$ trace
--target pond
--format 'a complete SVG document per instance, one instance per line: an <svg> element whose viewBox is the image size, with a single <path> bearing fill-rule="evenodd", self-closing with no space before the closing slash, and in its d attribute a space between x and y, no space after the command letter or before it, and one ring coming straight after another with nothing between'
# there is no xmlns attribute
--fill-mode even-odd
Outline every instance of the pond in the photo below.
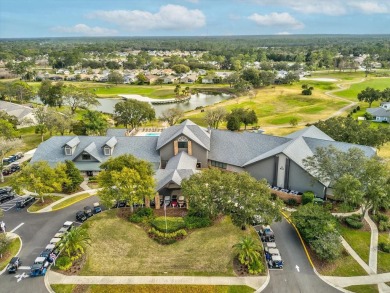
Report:
<svg viewBox="0 0 390 293"><path fill-rule="evenodd" d="M156 113L156 117L159 117L164 110L171 108L176 108L180 109L184 111L189 111L201 106L205 106L212 105L230 98L232 95L224 94L219 94L215 95L211 94L198 93L198 94L191 95L191 99L186 102L165 104L152 105ZM119 102L124 100L120 99L115 99L109 98L111 99L97 98L101 105L95 107L96 110L107 113L113 114L115 105Z"/></svg>

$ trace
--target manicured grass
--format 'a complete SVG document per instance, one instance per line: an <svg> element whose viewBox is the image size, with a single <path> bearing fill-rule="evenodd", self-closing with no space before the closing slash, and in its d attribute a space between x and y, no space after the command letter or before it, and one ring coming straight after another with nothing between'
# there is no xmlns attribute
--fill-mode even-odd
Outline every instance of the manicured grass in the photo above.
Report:
<svg viewBox="0 0 390 293"><path fill-rule="evenodd" d="M82 285L83 292L94 293L120 293L124 292L135 293L200 293L250 293L255 290L247 286L233 286L235 285L227 286L205 285ZM52 289L57 293L71 293L76 286L74 285L51 285Z"/></svg>
<svg viewBox="0 0 390 293"><path fill-rule="evenodd" d="M87 262L82 271L81 275L203 275L222 275L233 276L233 261L234 253L232 247L243 235L247 235L252 230L243 231L239 228L234 226L228 217L210 227L194 230L185 239L170 245L161 245L150 239L143 229L125 220L117 218L114 211L104 212L94 217L84 224L88 226L88 231L91 238L91 246L87 246Z"/></svg>
<svg viewBox="0 0 390 293"><path fill-rule="evenodd" d="M21 245L20 239L18 238L14 238L16 239L12 239L9 245L7 250L3 253L3 258L0 258L0 271L4 269L8 264L12 257L14 257L17 253L18 252Z"/></svg>
<svg viewBox="0 0 390 293"><path fill-rule="evenodd" d="M48 196L44 196L44 200L43 204L40 197L37 197L37 199L34 204L29 207L28 210L30 212L35 212L40 210L46 207L56 201L62 198L61 196L49 195Z"/></svg>
<svg viewBox="0 0 390 293"><path fill-rule="evenodd" d="M344 288L352 292L361 293L377 293L378 291L378 286L376 285L356 285L347 287Z"/></svg>
<svg viewBox="0 0 390 293"><path fill-rule="evenodd" d="M378 260L377 269L378 273L386 273L390 272L390 254L380 251L378 251ZM382 242L388 239L389 239L389 233L387 232L383 232L385 233L380 233L379 236L378 243L382 241Z"/></svg>
<svg viewBox="0 0 390 293"><path fill-rule="evenodd" d="M352 256L345 254L344 253L341 257L334 261L321 268L316 268L320 274L328 276L336 276L345 277L360 276L367 275L366 271L358 264Z"/></svg>
<svg viewBox="0 0 390 293"><path fill-rule="evenodd" d="M354 80L354 79L358 80L365 77L365 73L363 72L346 71L342 72L337 70L328 70L326 71L312 72L311 75L312 78L333 78L348 81Z"/></svg>
<svg viewBox="0 0 390 293"><path fill-rule="evenodd" d="M12 175L6 176L4 176L4 182L0 182L0 187L9 186L10 184L10 182L13 176L13 173Z"/></svg>
<svg viewBox="0 0 390 293"><path fill-rule="evenodd" d="M371 233L367 231L356 230L340 225L340 232L341 234L348 243L356 252L362 259L362 260L368 264L369 258L370 241L371 237Z"/></svg>
<svg viewBox="0 0 390 293"><path fill-rule="evenodd" d="M318 121L320 119L325 119L348 103L328 96L324 94L324 90L320 88L315 89L312 96L305 96L301 94L301 82L291 86L283 86L267 87L260 89L255 89L255 97L243 96L236 98L227 100L207 108L225 107L228 112L235 108L242 108L253 109L259 119L258 125L266 127L274 125L288 125L291 118L298 118L300 123L310 123ZM206 126L204 119L204 113L199 110L194 110L186 113L186 117L201 125ZM222 123L220 128L226 127L226 123Z"/></svg>
<svg viewBox="0 0 390 293"><path fill-rule="evenodd" d="M84 193L79 195L78 195L67 199L57 204L52 207L52 210L57 210L63 208L64 208L78 202L87 198L93 195L89 194L90 193Z"/></svg>
<svg viewBox="0 0 390 293"><path fill-rule="evenodd" d="M348 89L335 93L338 96L350 99L355 101L357 100L357 96L360 92L368 87L371 87L376 89L381 90L385 89L386 87L390 87L390 78L374 78L370 79L360 83L352 84Z"/></svg>

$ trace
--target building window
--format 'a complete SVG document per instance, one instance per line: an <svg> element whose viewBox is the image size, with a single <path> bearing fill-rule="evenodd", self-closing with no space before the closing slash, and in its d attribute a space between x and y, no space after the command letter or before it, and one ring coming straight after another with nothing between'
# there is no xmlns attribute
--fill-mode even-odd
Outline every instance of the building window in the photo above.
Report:
<svg viewBox="0 0 390 293"><path fill-rule="evenodd" d="M111 148L109 147L104 147L104 155L108 156L111 155Z"/></svg>
<svg viewBox="0 0 390 293"><path fill-rule="evenodd" d="M68 146L66 146L65 149L65 155L69 156L72 155L72 148Z"/></svg>
<svg viewBox="0 0 390 293"><path fill-rule="evenodd" d="M91 160L91 158L90 154L86 153L83 153L82 156L82 160Z"/></svg>
<svg viewBox="0 0 390 293"><path fill-rule="evenodd" d="M196 168L200 169L201 167L201 162L197 162L196 167Z"/></svg>
<svg viewBox="0 0 390 293"><path fill-rule="evenodd" d="M188 148L188 141L179 141L178 144L178 148L180 149L184 148Z"/></svg>
<svg viewBox="0 0 390 293"><path fill-rule="evenodd" d="M211 161L211 166L223 169L227 169L227 164L225 163L220 162L216 161Z"/></svg>

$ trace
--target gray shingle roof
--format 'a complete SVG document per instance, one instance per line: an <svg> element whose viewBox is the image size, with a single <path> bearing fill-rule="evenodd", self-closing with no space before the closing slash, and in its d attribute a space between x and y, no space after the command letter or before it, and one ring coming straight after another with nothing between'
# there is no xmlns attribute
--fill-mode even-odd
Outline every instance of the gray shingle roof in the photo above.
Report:
<svg viewBox="0 0 390 293"><path fill-rule="evenodd" d="M220 130L213 130L211 132L211 148L209 158L211 160L222 162L232 165L238 166L242 166L254 158L268 152L281 145L282 145L291 140L288 138L280 137L248 132L235 132Z"/></svg>
<svg viewBox="0 0 390 293"><path fill-rule="evenodd" d="M66 156L63 148L62 147L74 137L64 136L55 136L40 144L37 149L31 161L34 162L44 160L48 161L50 165L54 166L57 162L63 162L66 160L73 160L78 157L89 145L91 149L86 150L94 153L90 155L99 157L102 163L107 160L112 156L105 156L102 147L107 143L107 136L79 136L80 143L78 144L74 153L70 156ZM115 157L124 154L131 154L141 159L151 162L155 167L157 169L160 163L160 158L158 152L156 151L157 137L117 137L118 142L113 152L112 157ZM95 148L92 149L91 144L95 143Z"/></svg>
<svg viewBox="0 0 390 293"><path fill-rule="evenodd" d="M210 134L204 129L189 120L186 120L179 125L175 125L165 129L162 131L158 139L157 146L157 150L158 150L179 136L184 135L204 148L210 151Z"/></svg>
<svg viewBox="0 0 390 293"><path fill-rule="evenodd" d="M376 107L378 108L367 108L366 111L372 115L374 116L385 117L390 117L390 111L387 110L381 107Z"/></svg>
<svg viewBox="0 0 390 293"><path fill-rule="evenodd" d="M118 141L117 141L116 137L112 137L104 144L110 147L111 148L112 148L116 145Z"/></svg>
<svg viewBox="0 0 390 293"><path fill-rule="evenodd" d="M97 160L97 161L102 162L102 159L96 147L96 146L95 142L91 142L85 149L81 151L81 153L86 152L88 153Z"/></svg>
<svg viewBox="0 0 390 293"><path fill-rule="evenodd" d="M302 136L305 137L309 137L326 140L334 141L332 138L316 127L317 126L312 125L312 126L305 128L290 134L286 136L285 137L294 139Z"/></svg>
<svg viewBox="0 0 390 293"><path fill-rule="evenodd" d="M64 145L65 147L65 145L70 147L72 148L76 146L80 143L80 141L79 137L75 136L77 137L74 137L65 143Z"/></svg>
<svg viewBox="0 0 390 293"><path fill-rule="evenodd" d="M117 129L113 128L115 129L107 129L106 134L108 136L122 137L126 136L127 129Z"/></svg>
<svg viewBox="0 0 390 293"><path fill-rule="evenodd" d="M23 119L25 117L33 112L33 109L29 107L9 102L3 101L0 100L0 110L4 110L6 112L10 115L14 116L19 120Z"/></svg>
<svg viewBox="0 0 390 293"><path fill-rule="evenodd" d="M168 184L172 182L175 183L180 186L182 180L187 178L200 171L187 169L185 170L163 169L158 169L155 175L155 178L157 182L156 190L159 191L163 188Z"/></svg>
<svg viewBox="0 0 390 293"><path fill-rule="evenodd" d="M170 158L167 164L165 169L196 169L197 159L194 157L189 155L185 152L182 151L174 157Z"/></svg>

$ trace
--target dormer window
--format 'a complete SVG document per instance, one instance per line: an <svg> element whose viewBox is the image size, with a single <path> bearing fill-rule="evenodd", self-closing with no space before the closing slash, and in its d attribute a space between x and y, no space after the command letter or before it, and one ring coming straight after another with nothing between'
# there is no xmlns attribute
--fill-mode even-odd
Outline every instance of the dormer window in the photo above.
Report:
<svg viewBox="0 0 390 293"><path fill-rule="evenodd" d="M72 155L72 148L68 146L66 146L65 149L65 155L70 156Z"/></svg>
<svg viewBox="0 0 390 293"><path fill-rule="evenodd" d="M104 155L106 156L110 156L111 154L111 148L107 146L105 146L104 149Z"/></svg>

